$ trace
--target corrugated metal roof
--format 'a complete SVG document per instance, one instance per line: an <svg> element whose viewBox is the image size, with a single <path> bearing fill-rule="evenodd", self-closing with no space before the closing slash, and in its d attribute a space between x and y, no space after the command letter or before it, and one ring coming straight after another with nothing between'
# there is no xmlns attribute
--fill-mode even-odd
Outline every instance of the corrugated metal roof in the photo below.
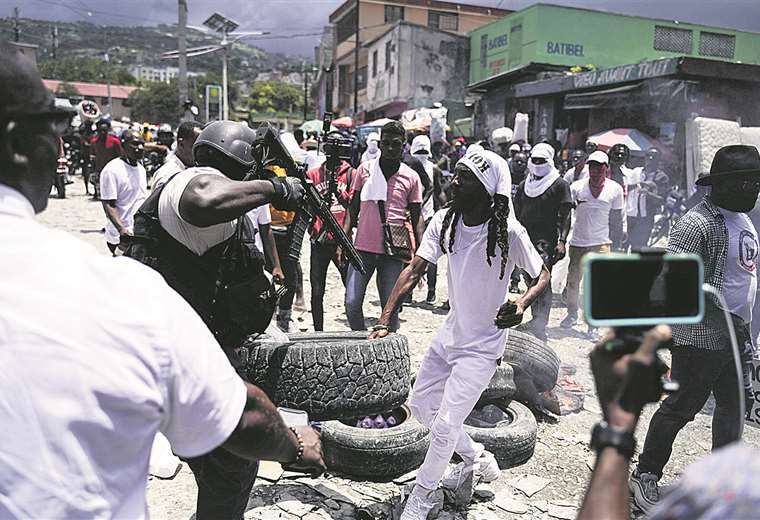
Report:
<svg viewBox="0 0 760 520"><path fill-rule="evenodd" d="M66 83L72 86L81 96L88 97L108 97L108 88L107 84L97 83L75 82L66 82L58 80L47 79L43 79L44 86L54 94L62 83ZM115 99L127 99L131 93L138 89L139 87L111 84L111 97Z"/></svg>

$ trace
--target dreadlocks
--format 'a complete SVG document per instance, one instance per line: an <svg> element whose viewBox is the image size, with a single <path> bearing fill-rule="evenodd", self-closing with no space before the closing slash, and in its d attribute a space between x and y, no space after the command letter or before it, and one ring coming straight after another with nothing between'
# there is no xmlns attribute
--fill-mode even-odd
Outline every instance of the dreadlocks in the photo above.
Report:
<svg viewBox="0 0 760 520"><path fill-rule="evenodd" d="M508 230L509 200L505 195L495 194L493 198L493 205L491 211L491 216L488 222L488 227L486 261L490 267L492 265L491 258L496 256L495 248L498 243L501 250L500 279L504 278L509 255L509 235ZM453 252L457 226L462 214L450 204L442 222L442 229L439 239L439 244L443 254L447 252L445 238L448 231L449 237L448 253Z"/></svg>

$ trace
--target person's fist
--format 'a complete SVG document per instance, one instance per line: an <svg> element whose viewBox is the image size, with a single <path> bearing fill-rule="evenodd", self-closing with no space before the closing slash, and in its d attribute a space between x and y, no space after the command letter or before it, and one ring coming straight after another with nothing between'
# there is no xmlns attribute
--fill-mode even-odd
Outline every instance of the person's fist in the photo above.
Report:
<svg viewBox="0 0 760 520"><path fill-rule="evenodd" d="M314 428L308 427L297 427L296 430L303 440L304 450L300 461L296 464L286 465L287 469L307 473L314 478L318 477L326 471L326 466L324 462L323 457L320 434Z"/></svg>
<svg viewBox="0 0 760 520"><path fill-rule="evenodd" d="M304 186L299 179L291 177L273 177L268 180L273 184L275 191L275 196L271 202L276 209L283 211L294 211L298 209L305 192Z"/></svg>
<svg viewBox="0 0 760 520"><path fill-rule="evenodd" d="M519 301L515 302L508 301L501 306L498 311L494 322L498 329L503 329L513 327L519 325L522 321L525 308L523 306Z"/></svg>

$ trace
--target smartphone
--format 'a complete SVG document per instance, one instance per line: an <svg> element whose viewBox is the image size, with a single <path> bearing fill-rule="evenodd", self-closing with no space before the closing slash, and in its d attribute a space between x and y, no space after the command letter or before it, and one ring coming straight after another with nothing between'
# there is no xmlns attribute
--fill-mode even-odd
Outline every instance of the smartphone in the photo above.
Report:
<svg viewBox="0 0 760 520"><path fill-rule="evenodd" d="M283 407L278 407L277 409L287 427L304 427L309 425L308 414L306 411Z"/></svg>
<svg viewBox="0 0 760 520"><path fill-rule="evenodd" d="M622 327L649 327L661 324L694 324L702 321L704 313L703 273L704 269L701 258L696 255L679 254L643 253L624 254L620 253L602 254L593 253L585 256L583 268L584 276L583 292L585 319L591 326Z"/></svg>

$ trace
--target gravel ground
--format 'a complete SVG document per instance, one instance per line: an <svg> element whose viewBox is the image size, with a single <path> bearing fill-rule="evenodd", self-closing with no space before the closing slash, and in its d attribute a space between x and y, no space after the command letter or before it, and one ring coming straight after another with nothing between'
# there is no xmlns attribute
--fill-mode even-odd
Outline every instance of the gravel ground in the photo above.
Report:
<svg viewBox="0 0 760 520"><path fill-rule="evenodd" d="M570 332L559 328L559 322L564 315L563 309L554 308L550 318L549 342L565 365L577 368L575 379L585 390L585 406L579 413L539 422L537 444L534 457L524 465L502 472L502 478L481 489L475 503L466 511L445 510L439 518L467 518L472 520L502 518L575 518L594 459L587 445L592 426L600 417L586 356L592 345L580 326ZM401 486L391 483L356 482L329 475L316 480L286 473L275 483L259 479L249 501L246 518L275 519L308 519L393 518L397 516ZM101 229L105 221L101 205L85 196L80 177L67 189L70 198L63 200L51 198L48 210L38 218L43 222L93 244L101 253L108 254ZM188 519L193 517L196 486L191 472L185 465L172 480L151 479L148 483L148 502L152 518ZM401 313L401 332L408 337L413 371L418 368L428 344L444 318L444 313L423 303L425 290L417 290L414 296L415 302ZM672 459L667 466L663 482L671 482L687 465L709 452L711 443L709 405L677 438ZM349 329L343 311L343 289L337 272L331 269L327 285L325 329L336 331ZM529 497L510 483L524 474L545 479L545 487ZM371 285L365 303L365 313L370 324L381 313L376 289ZM311 316L307 310L294 312L297 326L303 330L311 330ZM446 266L442 261L438 281L439 302L446 298ZM654 407L649 406L636 435L641 446ZM760 429L748 428L745 432L745 442L760 447ZM308 265L308 247L304 247L305 300L309 302Z"/></svg>

